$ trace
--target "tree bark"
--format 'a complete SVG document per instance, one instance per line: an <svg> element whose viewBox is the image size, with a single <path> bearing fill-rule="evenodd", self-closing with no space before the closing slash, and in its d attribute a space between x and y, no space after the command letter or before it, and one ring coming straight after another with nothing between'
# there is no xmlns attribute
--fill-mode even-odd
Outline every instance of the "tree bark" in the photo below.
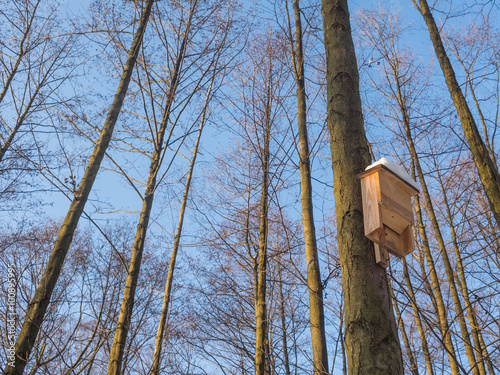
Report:
<svg viewBox="0 0 500 375"><path fill-rule="evenodd" d="M357 176L370 162L369 148L364 129L359 88L359 80L346 0L322 0L322 9L327 61L327 88L328 116L327 120L330 137L333 168L339 254L341 264L343 291L345 299L345 337L349 374L404 374L400 345L388 287L385 269L375 264L373 244L365 237L362 210L361 187Z"/></svg>
<svg viewBox="0 0 500 375"><path fill-rule="evenodd" d="M4 369L4 374L15 375L23 374L37 336L43 321L46 310L56 283L58 279L67 253L71 244L73 236L103 159L112 136L113 131L125 97L140 47L154 0L147 0L121 78L119 85L99 138L68 212L60 230L44 272L26 313L26 317L16 343L16 358L14 367L8 366Z"/></svg>

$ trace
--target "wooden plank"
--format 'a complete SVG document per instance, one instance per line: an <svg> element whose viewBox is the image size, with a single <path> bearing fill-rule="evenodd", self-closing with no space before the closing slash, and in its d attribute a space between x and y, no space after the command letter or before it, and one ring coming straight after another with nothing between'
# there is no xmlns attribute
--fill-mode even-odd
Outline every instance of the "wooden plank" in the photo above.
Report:
<svg viewBox="0 0 500 375"><path fill-rule="evenodd" d="M384 225L384 235L382 241L379 245L383 246L390 252L399 258L401 258L405 252L404 248L404 244L401 236L390 228Z"/></svg>
<svg viewBox="0 0 500 375"><path fill-rule="evenodd" d="M391 174L384 171L379 176L381 194L385 195L404 209L411 212L412 210L411 199L411 195L405 187L405 186L401 184L401 180L398 179Z"/></svg>
<svg viewBox="0 0 500 375"><path fill-rule="evenodd" d="M391 211L403 218L407 223L413 223L413 214L411 202L411 198L409 196L405 197L407 198L404 202L397 201L390 196L382 192L381 196L381 200L380 204L386 206L386 209Z"/></svg>
<svg viewBox="0 0 500 375"><path fill-rule="evenodd" d="M382 226L382 214L379 205L380 199L379 178L378 174L372 174L361 180L361 184L363 207L363 214L365 235L368 235Z"/></svg>
<svg viewBox="0 0 500 375"><path fill-rule="evenodd" d="M374 244L375 258L375 262L382 267L387 268L390 264L390 259L389 254L385 248L375 243Z"/></svg>
<svg viewBox="0 0 500 375"><path fill-rule="evenodd" d="M385 230L383 226L382 226L371 232L365 235L365 236L373 242L380 245L385 243Z"/></svg>
<svg viewBox="0 0 500 375"><path fill-rule="evenodd" d="M388 226L396 232L400 234L410 225L412 225L413 221L413 213L395 201L384 194L382 194L382 202L380 203L382 216L382 220L383 224ZM410 200L409 195L406 199Z"/></svg>
<svg viewBox="0 0 500 375"><path fill-rule="evenodd" d="M403 245L403 251L402 256L405 256L411 253L414 249L414 239L413 230L412 226L408 226L406 230L401 234L401 237Z"/></svg>

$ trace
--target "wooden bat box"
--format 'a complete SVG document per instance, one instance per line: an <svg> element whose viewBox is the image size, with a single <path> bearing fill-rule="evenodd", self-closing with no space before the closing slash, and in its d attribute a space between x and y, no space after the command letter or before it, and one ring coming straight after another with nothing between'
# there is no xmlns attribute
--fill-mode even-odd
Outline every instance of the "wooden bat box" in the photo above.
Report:
<svg viewBox="0 0 500 375"><path fill-rule="evenodd" d="M413 226L413 215L411 197L416 195L420 192L403 178L382 164L378 164L358 175L361 181L365 235L377 245L400 258L405 256L414 250Z"/></svg>

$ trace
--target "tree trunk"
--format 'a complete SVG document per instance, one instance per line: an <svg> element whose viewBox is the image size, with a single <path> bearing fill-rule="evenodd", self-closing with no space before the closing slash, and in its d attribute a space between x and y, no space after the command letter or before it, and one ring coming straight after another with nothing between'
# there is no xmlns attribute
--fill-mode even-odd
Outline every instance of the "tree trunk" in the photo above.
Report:
<svg viewBox="0 0 500 375"><path fill-rule="evenodd" d="M432 43L437 57L444 75L448 88L459 118L481 181L494 216L497 223L500 227L500 175L496 166L491 158L479 132L472 114L456 78L454 70L448 58L443 44L441 39L439 30L432 15L426 0L419 0L420 9L413 0L412 0L422 15L427 25Z"/></svg>
<svg viewBox="0 0 500 375"><path fill-rule="evenodd" d="M429 244L427 235L423 220L419 196L417 195L414 202L417 220L417 224L422 242L422 247L428 266L431 279L431 296L437 316L439 328L443 338L442 343L449 360L451 372L454 375L458 375L460 371L454 346L452 340L447 318L446 306L445 306L441 291L440 281L436 271L434 261ZM415 170L413 158L412 159L412 178L415 179Z"/></svg>
<svg viewBox="0 0 500 375"><path fill-rule="evenodd" d="M438 178L443 196L448 221L456 260L456 266L458 273L457 278L458 278L460 290L463 298L467 314L476 353L479 359L478 362L478 366L480 374L486 374L485 366L484 363L486 362L488 370L491 375L495 374L487 349L484 345L481 332L477 322L476 313L470 300L469 291L466 280L465 269L463 263L458 240L453 221L453 218L447 196L445 187L439 170L437 170L438 174Z"/></svg>
<svg viewBox="0 0 500 375"><path fill-rule="evenodd" d="M410 153L415 165L424 195L427 209L434 231L434 235L437 242L444 265L449 287L456 313L456 317L459 323L461 333L467 357L472 370L472 374L476 375L480 375L479 373L473 348L471 344L468 330L465 321L462 307L454 277L454 272L449 258L435 213L428 188L425 179L410 131L409 120L402 104L402 109L404 120L406 134L410 150ZM445 309L444 303L441 308ZM441 313L442 316L446 315Z"/></svg>
<svg viewBox="0 0 500 375"><path fill-rule="evenodd" d="M129 330L135 296L136 289L139 276L142 258L151 210L153 206L154 196L157 186L156 187L157 176L162 160L162 153L164 146L164 139L169 121L171 110L178 84L180 71L185 54L185 51L192 15L191 11L186 31L175 64L171 79L165 107L150 166L149 174L140 217L135 236L131 259L126 280L120 313L110 354L107 373L109 375L120 375L127 336ZM173 128L171 130L168 138L170 138Z"/></svg>
<svg viewBox="0 0 500 375"><path fill-rule="evenodd" d="M255 359L255 375L263 375L266 373L267 331L266 283L267 277L267 249L268 227L269 166L270 120L271 92L271 62L269 70L269 79L267 83L266 98L265 106L264 141L261 151L262 168L261 201L260 213L259 236L258 283L256 290L256 336Z"/></svg>
<svg viewBox="0 0 500 375"><path fill-rule="evenodd" d="M328 358L324 319L323 290L319 265L313 210L309 144L308 139L306 98L305 85L301 19L299 4L299 0L294 0L293 5L295 21L296 44L294 48L292 34L290 25L290 36L292 56L292 61L296 86L298 113L299 154L300 158L299 165L301 180L301 194L302 220L307 267L307 283L309 291L310 325L314 374L328 374Z"/></svg>
<svg viewBox="0 0 500 375"><path fill-rule="evenodd" d="M415 295L411 281L409 276L408 267L405 259L402 259L403 269L403 273L413 311L421 343L422 351L424 356L427 373L427 375L434 375L431 356L430 357L429 347L420 315L420 311L416 300Z"/></svg>
<svg viewBox="0 0 500 375"><path fill-rule="evenodd" d="M148 0L145 5L138 29L135 34L133 43L116 93L99 138L74 198L60 230L52 252L33 298L29 305L22 328L16 343L16 358L14 367L8 366L4 369L4 374L15 375L22 374L27 363L33 346L43 321L46 310L51 298L52 292L58 279L75 230L84 208L108 146L125 97L133 70L140 48L153 3L153 0Z"/></svg>
<svg viewBox="0 0 500 375"><path fill-rule="evenodd" d="M398 323L405 347L408 359L410 363L410 370L412 375L419 375L418 366L414 356L406 330L402 316L398 306L398 302L395 297L394 292L390 284L389 283L389 287L394 304L394 308L395 310Z"/></svg>
<svg viewBox="0 0 500 375"><path fill-rule="evenodd" d="M339 254L341 265L343 289L345 300L345 337L349 374L403 374L404 372L397 328L392 308L385 269L375 264L373 244L365 237L360 183L356 176L370 163L370 154L363 124L356 56L352 39L346 0L322 0L322 9L327 61L327 77L328 127L330 135L333 170Z"/></svg>
<svg viewBox="0 0 500 375"><path fill-rule="evenodd" d="M171 297L171 293L176 262L177 253L179 248L182 231L185 212L191 183L201 137L206 118L206 113L211 94L211 86L210 86L205 103L205 106L203 111L198 135L195 146L185 187L183 198L181 205L178 224L176 231L168 272L161 314L156 337L155 348L151 370L151 375L158 375L160 370L161 353L166 321L168 314L169 304Z"/></svg>

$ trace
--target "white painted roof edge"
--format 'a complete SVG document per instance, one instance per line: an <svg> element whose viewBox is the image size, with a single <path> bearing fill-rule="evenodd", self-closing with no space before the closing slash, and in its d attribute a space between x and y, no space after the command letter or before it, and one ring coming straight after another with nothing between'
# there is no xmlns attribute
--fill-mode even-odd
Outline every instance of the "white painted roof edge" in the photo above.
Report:
<svg viewBox="0 0 500 375"><path fill-rule="evenodd" d="M416 182L411 178L403 167L388 160L384 157L379 160L368 166L365 170L368 170L378 165L382 165L390 170L417 190L419 190L419 188Z"/></svg>

